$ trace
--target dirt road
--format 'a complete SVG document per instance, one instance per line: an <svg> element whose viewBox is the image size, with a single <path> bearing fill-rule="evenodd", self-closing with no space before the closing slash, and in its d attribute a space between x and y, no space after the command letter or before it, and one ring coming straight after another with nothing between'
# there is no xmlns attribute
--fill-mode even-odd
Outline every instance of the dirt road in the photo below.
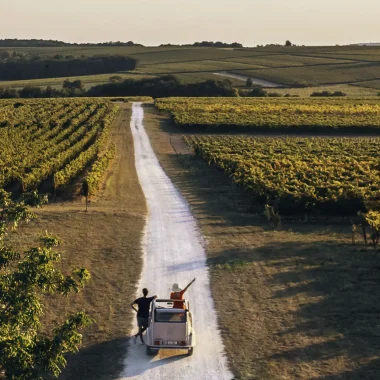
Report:
<svg viewBox="0 0 380 380"><path fill-rule="evenodd" d="M189 357L184 351L162 351L155 357L146 356L145 347L139 343L130 346L125 364L125 369L120 378L127 379L219 379L232 379L232 374L228 369L220 334L217 328L217 320L209 287L209 279L204 248L195 221L187 204L163 170L153 151L143 125L144 110L138 102L133 107L131 125L135 148L136 167L140 182L147 201L148 215L143 243L144 253L144 267L139 286L139 297L142 287L148 287L151 295L157 294L160 298L169 296L171 285L177 281L183 288L192 278L197 277L196 283L189 289L187 294L194 315L197 343L193 356Z"/></svg>
<svg viewBox="0 0 380 380"><path fill-rule="evenodd" d="M236 74L225 72L217 72L219 73L214 73L214 75L223 76L221 77L231 78L239 80L246 82L248 78L252 79L253 84L261 86L267 88L282 88L287 87L287 86L277 83L258 78Z"/></svg>

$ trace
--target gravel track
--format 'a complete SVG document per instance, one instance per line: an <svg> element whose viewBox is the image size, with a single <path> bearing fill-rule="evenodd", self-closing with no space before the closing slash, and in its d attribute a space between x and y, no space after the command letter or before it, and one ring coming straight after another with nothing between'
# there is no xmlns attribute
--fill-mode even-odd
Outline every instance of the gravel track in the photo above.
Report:
<svg viewBox="0 0 380 380"><path fill-rule="evenodd" d="M195 220L186 202L164 171L154 153L143 125L144 112L141 103L133 103L131 126L134 142L136 170L147 202L148 213L143 242L144 266L138 289L138 297L143 287L147 287L152 295L156 294L160 297L168 297L172 283L177 282L183 287L193 278L198 278L187 293L193 314L197 343L193 356L187 356L186 351L161 350L158 355L151 357L145 355L145 347L139 343L130 345L125 363L125 368L120 379L201 379L214 380L232 379L233 377L227 366L221 336L217 326L217 318L209 286L209 279L202 239L198 231ZM132 331L136 331L135 325Z"/></svg>

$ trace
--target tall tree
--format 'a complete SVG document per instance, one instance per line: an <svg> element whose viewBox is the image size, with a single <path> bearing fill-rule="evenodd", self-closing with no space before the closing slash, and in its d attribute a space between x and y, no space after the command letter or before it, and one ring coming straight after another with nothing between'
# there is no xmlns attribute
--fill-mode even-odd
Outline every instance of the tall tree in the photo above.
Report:
<svg viewBox="0 0 380 380"><path fill-rule="evenodd" d="M246 83L246 87L251 88L253 87L253 82L252 78L248 77L250 78L247 78Z"/></svg>
<svg viewBox="0 0 380 380"><path fill-rule="evenodd" d="M40 318L44 309L40 296L45 293L67 296L71 293L79 292L90 278L89 272L83 268L75 269L66 276L55 266L60 260L60 254L54 249L60 244L60 240L47 233L39 239L39 244L23 253L18 252L7 241L8 232L12 229L16 229L21 222L28 222L36 217L28 208L28 204L38 207L47 200L35 192L28 195L20 202L12 201L9 193L0 189L0 367L5 373L7 379L18 379L23 380L40 379L52 375L57 377L66 363L64 354L68 352L76 352L81 343L82 337L78 330L87 326L91 323L91 319L82 311L69 316L61 325L57 325L49 334L43 334Z"/></svg>

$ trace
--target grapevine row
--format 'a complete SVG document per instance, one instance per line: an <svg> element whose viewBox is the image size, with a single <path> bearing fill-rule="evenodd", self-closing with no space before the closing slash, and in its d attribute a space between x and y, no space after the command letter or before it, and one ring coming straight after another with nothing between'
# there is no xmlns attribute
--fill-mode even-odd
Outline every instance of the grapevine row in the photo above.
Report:
<svg viewBox="0 0 380 380"><path fill-rule="evenodd" d="M99 137L94 144L90 146L87 150L83 152L75 159L69 162L63 169L59 171L54 174L54 186L56 189L63 188L69 184L79 173L83 171L90 162L93 161L101 149L103 149L108 139L110 131L110 127L116 113L116 108L114 111L109 114L107 118L103 120L103 128L101 133Z"/></svg>
<svg viewBox="0 0 380 380"><path fill-rule="evenodd" d="M88 186L90 196L91 195L95 194L98 189L99 183L105 172L108 168L111 161L115 156L116 148L113 143L108 150L101 156L99 156L92 166L91 169L85 179Z"/></svg>
<svg viewBox="0 0 380 380"><path fill-rule="evenodd" d="M335 131L374 132L380 132L380 103L375 100L342 99L338 100L290 99L227 98L228 100L221 98L170 98L166 99L156 99L155 104L158 109L170 112L173 120L177 125L189 127L193 126L202 127L231 127L244 129L265 130L282 130L303 131L308 130L337 132Z"/></svg>
<svg viewBox="0 0 380 380"><path fill-rule="evenodd" d="M16 182L21 184L24 191L33 190L48 178L53 177L58 187L63 187L84 170L92 160L98 161L109 154L101 155L108 143L110 126L117 112L118 107L103 99L65 99L39 100L6 100L0 101L0 188L12 185Z"/></svg>
<svg viewBox="0 0 380 380"><path fill-rule="evenodd" d="M229 174L234 182L243 188L256 201L274 206L283 214L300 214L304 213L323 214L354 215L359 211L366 212L374 204L380 204L380 138L353 138L349 139L329 138L254 138L232 137L188 137L187 141L194 151L210 165L215 166Z"/></svg>

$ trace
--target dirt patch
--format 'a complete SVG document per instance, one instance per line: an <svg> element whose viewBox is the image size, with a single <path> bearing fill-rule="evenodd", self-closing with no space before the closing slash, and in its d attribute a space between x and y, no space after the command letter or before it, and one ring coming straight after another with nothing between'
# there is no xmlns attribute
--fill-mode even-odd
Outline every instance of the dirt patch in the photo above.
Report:
<svg viewBox="0 0 380 380"><path fill-rule="evenodd" d="M140 246L142 233L145 223L146 204L137 177L134 165L133 140L130 131L130 106L124 104L115 122L112 139L117 149L117 155L109 172L106 176L103 187L98 196L91 201L88 213L84 212L85 205L79 198L71 202L52 203L38 211L39 219L22 228L25 233L17 243L25 246L46 230L60 237L64 242L62 250L62 266L63 272L71 267L84 266L91 272L92 279L83 292L70 298L46 299L45 319L50 329L54 320L62 320L65 314L77 310L85 310L96 322L83 333L83 346L78 354L68 358L68 365L60 379L109 379L117 377L122 370L128 343L127 338L132 316L129 305L134 298L137 282L141 272L142 264Z"/></svg>
<svg viewBox="0 0 380 380"><path fill-rule="evenodd" d="M204 163L175 144L176 155L172 143L180 139L180 133L150 107L146 107L146 126L154 148L165 170L187 199L207 241L208 264L210 268L212 290L230 366L237 379L355 379L359 378L374 379L380 377L380 323L379 295L380 289L378 257L369 249L366 253L350 245L350 226L286 224L279 230L270 225L261 214L261 208L251 202L245 193L230 183L228 176Z"/></svg>

